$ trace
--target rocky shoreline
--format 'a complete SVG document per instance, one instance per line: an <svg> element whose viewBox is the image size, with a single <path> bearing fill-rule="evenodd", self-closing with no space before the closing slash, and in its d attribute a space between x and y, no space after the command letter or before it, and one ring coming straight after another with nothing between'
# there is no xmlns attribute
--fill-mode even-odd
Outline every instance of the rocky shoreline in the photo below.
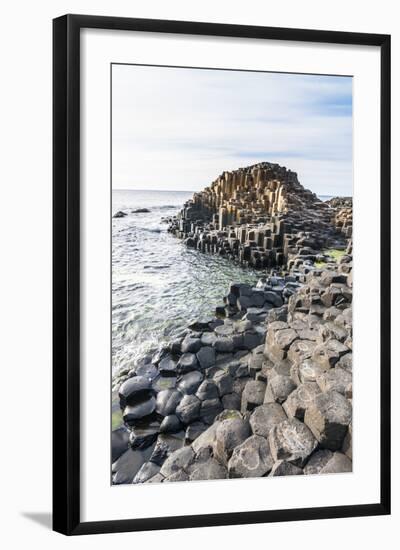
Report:
<svg viewBox="0 0 400 550"><path fill-rule="evenodd" d="M338 199L333 205L323 203L298 183L296 174L276 165L264 163L232 173L225 173L184 207L178 218L168 220L170 231L200 251L225 255L235 261L265 270L256 286L233 283L213 317L192 323L179 337L118 376L114 381L123 417L123 425L112 431L112 479L115 484L348 472L352 470L352 290L351 201Z"/></svg>

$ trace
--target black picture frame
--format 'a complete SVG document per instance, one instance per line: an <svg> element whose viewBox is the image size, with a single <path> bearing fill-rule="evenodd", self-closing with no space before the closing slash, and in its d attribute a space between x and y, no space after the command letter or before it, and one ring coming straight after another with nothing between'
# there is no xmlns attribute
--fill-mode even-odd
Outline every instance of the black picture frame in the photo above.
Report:
<svg viewBox="0 0 400 550"><path fill-rule="evenodd" d="M53 20L53 305L53 530L70 535L244 524L381 515L390 514L390 36L386 35L207 23L79 15L66 15ZM80 30L86 28L107 29L245 38L371 46L379 46L381 51L381 159L380 182L381 210L381 295L381 355L380 388L381 410L380 473L381 493L379 502L359 505L244 512L89 522L81 522L80 517L80 85Z"/></svg>

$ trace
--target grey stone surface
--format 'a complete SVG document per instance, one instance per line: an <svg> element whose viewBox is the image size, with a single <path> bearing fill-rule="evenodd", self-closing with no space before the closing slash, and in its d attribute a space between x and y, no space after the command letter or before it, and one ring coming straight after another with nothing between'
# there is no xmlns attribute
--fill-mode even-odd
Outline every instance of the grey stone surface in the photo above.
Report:
<svg viewBox="0 0 400 550"><path fill-rule="evenodd" d="M341 448L345 436L352 417L352 409L351 405L347 399L339 393L334 391L330 391L316 396L314 403L305 411L304 421L311 430L322 447L332 450L337 450Z"/></svg>
<svg viewBox="0 0 400 550"><path fill-rule="evenodd" d="M252 411L256 407L262 404L264 400L266 385L264 382L253 380L249 380L246 384L243 390L242 396L241 407L241 412Z"/></svg>
<svg viewBox="0 0 400 550"><path fill-rule="evenodd" d="M223 465L227 465L234 448L242 443L250 434L250 426L247 420L236 418L227 419L219 423L216 430L213 445L213 454Z"/></svg>
<svg viewBox="0 0 400 550"><path fill-rule="evenodd" d="M263 437L256 435L251 436L242 443L234 448L233 452L228 464L229 477L233 478L242 477L259 477L263 476L270 471L273 465L273 459L271 455L268 441Z"/></svg>
<svg viewBox="0 0 400 550"><path fill-rule="evenodd" d="M307 426L295 418L286 420L275 426L270 431L268 439L271 451L274 461L279 460L285 460L293 463L296 465L301 466L305 463L307 459L317 446L317 442L313 435Z"/></svg>
<svg viewBox="0 0 400 550"><path fill-rule="evenodd" d="M286 414L281 405L277 403L270 403L268 404L264 404L255 408L251 415L249 420L251 428L254 434L267 438L272 427L287 419Z"/></svg>

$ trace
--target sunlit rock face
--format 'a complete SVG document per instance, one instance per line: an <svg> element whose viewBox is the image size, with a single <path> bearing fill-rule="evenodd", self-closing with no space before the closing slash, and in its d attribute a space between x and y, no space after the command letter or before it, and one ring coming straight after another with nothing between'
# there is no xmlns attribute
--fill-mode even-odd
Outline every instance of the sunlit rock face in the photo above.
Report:
<svg viewBox="0 0 400 550"><path fill-rule="evenodd" d="M170 231L180 238L184 239L187 245L202 251L235 258L242 264L258 268L263 268L283 265L287 263L289 268L295 266L299 256L301 264L304 260L314 260L316 256L324 247L342 245L345 236L341 230L341 224L336 221L339 206L330 206L300 184L296 173L276 164L264 162L255 165L222 174L208 187L193 196L184 206L178 216L169 220Z"/></svg>

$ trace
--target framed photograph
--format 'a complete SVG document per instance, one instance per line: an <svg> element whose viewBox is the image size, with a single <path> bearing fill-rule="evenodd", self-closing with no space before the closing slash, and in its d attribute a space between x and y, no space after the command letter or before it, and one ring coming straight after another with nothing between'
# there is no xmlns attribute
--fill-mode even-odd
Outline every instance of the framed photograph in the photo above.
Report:
<svg viewBox="0 0 400 550"><path fill-rule="evenodd" d="M69 535L390 514L390 36L385 35L188 22L67 15L54 20L54 530Z"/></svg>

